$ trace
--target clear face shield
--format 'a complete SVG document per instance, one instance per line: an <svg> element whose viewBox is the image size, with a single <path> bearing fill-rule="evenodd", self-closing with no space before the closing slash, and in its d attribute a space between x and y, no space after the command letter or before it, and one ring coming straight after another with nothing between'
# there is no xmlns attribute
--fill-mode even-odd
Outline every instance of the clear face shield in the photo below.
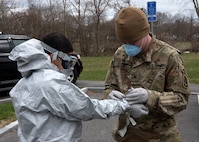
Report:
<svg viewBox="0 0 199 142"><path fill-rule="evenodd" d="M74 72L73 74L74 67L78 59L76 58L78 57L72 56L71 56L61 51L59 51L53 48L42 42L42 44L44 48L44 50L48 52L49 53L53 53L53 55L52 60L56 60L59 57L62 61L62 65L64 69L60 70L59 71L67 76L68 80L71 81L72 81L74 77Z"/></svg>

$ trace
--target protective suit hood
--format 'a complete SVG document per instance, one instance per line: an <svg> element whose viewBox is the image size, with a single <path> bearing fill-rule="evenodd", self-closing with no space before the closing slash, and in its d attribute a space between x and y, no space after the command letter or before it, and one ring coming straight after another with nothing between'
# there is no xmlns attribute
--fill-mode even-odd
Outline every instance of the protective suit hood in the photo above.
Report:
<svg viewBox="0 0 199 142"><path fill-rule="evenodd" d="M41 41L33 38L15 47L11 52L8 58L14 61L17 61L17 64L19 72L22 74L22 77L26 77L30 75L32 72L33 71L40 69L49 69L58 70L58 69L55 65L51 63L50 56L44 52L44 48L43 47L44 43Z"/></svg>

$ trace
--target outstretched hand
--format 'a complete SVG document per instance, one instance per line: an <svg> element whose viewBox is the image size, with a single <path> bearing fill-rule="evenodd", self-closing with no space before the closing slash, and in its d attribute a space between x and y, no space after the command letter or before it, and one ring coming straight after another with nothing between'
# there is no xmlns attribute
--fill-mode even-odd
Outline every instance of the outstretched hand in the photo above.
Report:
<svg viewBox="0 0 199 142"><path fill-rule="evenodd" d="M121 100L126 97L125 96L123 93L122 93L118 91L114 90L110 93L109 92L108 98L110 99L117 100Z"/></svg>
<svg viewBox="0 0 199 142"><path fill-rule="evenodd" d="M129 90L126 95L125 97L127 101L128 101L130 105L135 104L142 104L146 103L146 102L148 98L148 93L146 89L142 88L137 88L133 89L134 88L130 89Z"/></svg>
<svg viewBox="0 0 199 142"><path fill-rule="evenodd" d="M129 110L129 114L134 118L138 118L149 114L149 111L147 107L142 104L134 104L133 106L132 104Z"/></svg>

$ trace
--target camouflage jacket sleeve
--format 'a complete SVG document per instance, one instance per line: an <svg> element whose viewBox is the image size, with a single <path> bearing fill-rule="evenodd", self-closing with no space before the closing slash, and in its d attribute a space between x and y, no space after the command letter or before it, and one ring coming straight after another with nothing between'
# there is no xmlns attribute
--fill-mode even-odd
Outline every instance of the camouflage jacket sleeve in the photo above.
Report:
<svg viewBox="0 0 199 142"><path fill-rule="evenodd" d="M131 87L130 83L130 79L126 79L128 76L126 69L127 68L131 69L131 61L130 59L125 52L124 48L122 46L118 48L118 49L115 53L109 65L108 71L105 80L105 89L104 98L107 98L108 94L113 90L117 90L123 93L127 92L127 90ZM125 69L124 67L125 65Z"/></svg>
<svg viewBox="0 0 199 142"><path fill-rule="evenodd" d="M180 55L176 52L173 52L170 56L168 62L166 71L165 76L166 76L165 83L165 92L160 92L153 90L148 90L149 96L146 104L149 108L151 110L168 115L170 116L186 108L186 106L188 102L188 95L190 94L189 83L185 69L183 65L183 62Z"/></svg>
<svg viewBox="0 0 199 142"><path fill-rule="evenodd" d="M118 90L118 91L120 90L118 84L117 86L118 82L118 78L116 76L115 71L113 71L114 69L113 60L112 60L109 65L109 67L106 75L105 82L105 86L104 97L102 98L106 99L107 98L109 93L113 90Z"/></svg>

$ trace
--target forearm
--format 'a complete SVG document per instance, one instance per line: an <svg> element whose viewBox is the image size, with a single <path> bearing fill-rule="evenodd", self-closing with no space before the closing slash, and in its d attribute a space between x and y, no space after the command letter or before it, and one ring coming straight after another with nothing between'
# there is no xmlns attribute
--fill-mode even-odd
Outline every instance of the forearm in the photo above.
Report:
<svg viewBox="0 0 199 142"><path fill-rule="evenodd" d="M105 119L110 117L111 116L118 115L123 113L127 111L126 110L130 108L130 107L127 101L123 100L119 101L109 99L105 100L99 100L101 101L94 99L92 99L92 103L94 104L95 111L93 112L92 119Z"/></svg>
<svg viewBox="0 0 199 142"><path fill-rule="evenodd" d="M108 94L114 89L109 88L111 89L105 89L103 95L103 99L107 99L108 98Z"/></svg>
<svg viewBox="0 0 199 142"><path fill-rule="evenodd" d="M148 101L147 99L146 106L151 110L160 113L165 114L171 116L181 111L186 108L186 107L188 100L188 95L190 94L185 94L174 92L165 92L161 93L156 91L151 90L147 90L149 94L148 97Z"/></svg>

